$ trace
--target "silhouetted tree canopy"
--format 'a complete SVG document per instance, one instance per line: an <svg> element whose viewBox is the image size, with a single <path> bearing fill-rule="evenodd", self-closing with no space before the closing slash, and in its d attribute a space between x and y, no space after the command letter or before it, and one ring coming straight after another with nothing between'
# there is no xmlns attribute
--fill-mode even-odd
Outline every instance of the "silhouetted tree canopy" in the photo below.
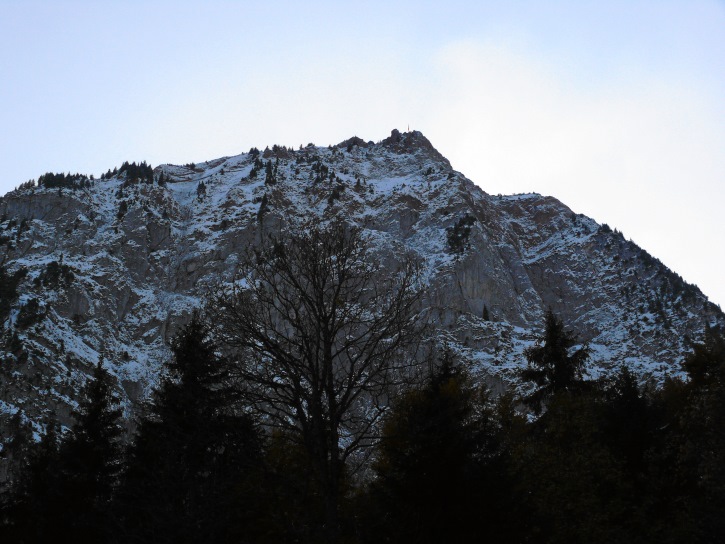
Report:
<svg viewBox="0 0 725 544"><path fill-rule="evenodd" d="M538 388L523 399L526 405L533 409L536 414L540 413L545 402L555 394L563 391L572 392L577 390L582 384L584 366L589 357L589 348L585 346L570 353L571 348L577 344L577 336L570 331L565 330L562 320L556 316L550 310L546 313L544 335L538 344L529 348L524 353L529 366L521 372L521 377L526 381L533 382Z"/></svg>

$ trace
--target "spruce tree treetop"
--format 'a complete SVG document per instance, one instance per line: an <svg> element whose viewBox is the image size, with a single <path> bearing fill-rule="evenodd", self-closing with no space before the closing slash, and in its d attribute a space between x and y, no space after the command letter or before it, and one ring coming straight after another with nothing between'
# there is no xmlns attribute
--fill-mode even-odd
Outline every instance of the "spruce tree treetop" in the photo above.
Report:
<svg viewBox="0 0 725 544"><path fill-rule="evenodd" d="M582 385L584 366L590 355L589 347L584 346L570 353L571 349L577 344L577 336L572 332L565 329L562 320L555 315L552 311L548 310L545 317L545 331L542 339L537 345L527 348L524 353L529 366L521 372L521 377L525 380L534 383L538 388L524 398L524 403L532 409L537 414L541 413L544 402L557 393L564 391L574 392Z"/></svg>
<svg viewBox="0 0 725 544"><path fill-rule="evenodd" d="M173 358L166 363L166 375L155 392L146 414L140 421L120 493L120 515L125 530L124 541L169 543L247 541L247 526L256 506L243 490L249 489L261 454L261 441L255 422L238 406L234 383L230 379L229 360L220 355L209 334L209 326L199 313L194 313L191 320L172 341ZM228 531L237 531L234 539Z"/></svg>
<svg viewBox="0 0 725 544"><path fill-rule="evenodd" d="M73 412L76 422L66 447L66 454L70 468L77 478L85 477L87 486L94 488L91 492L94 501L104 502L110 500L113 490L116 485L121 468L122 447L121 440L123 434L122 415L118 397L113 393L111 376L103 366L103 359L101 356L91 378L86 384L77 410Z"/></svg>
<svg viewBox="0 0 725 544"><path fill-rule="evenodd" d="M725 340L710 328L706 329L703 342L695 345L691 354L687 356L682 366L687 373L694 387L700 387L718 382L725 383Z"/></svg>

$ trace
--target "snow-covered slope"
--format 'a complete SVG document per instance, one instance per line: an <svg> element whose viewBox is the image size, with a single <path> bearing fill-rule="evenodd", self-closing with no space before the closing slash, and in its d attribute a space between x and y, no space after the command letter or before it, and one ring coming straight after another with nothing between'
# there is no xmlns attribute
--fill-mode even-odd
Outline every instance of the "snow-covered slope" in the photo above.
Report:
<svg viewBox="0 0 725 544"><path fill-rule="evenodd" d="M690 342L700 337L706 325L723 327L725 317L703 294L618 233L570 210L556 199L538 195L490 196L453 168L419 132L394 133L378 144L353 138L331 148L309 146L296 150L278 147L186 166L162 165L153 171L153 183L129 180L127 172L82 184L82 188L23 187L0 199L0 265L20 282L3 327L0 351L0 421L21 408L35 423L56 413L66 423L77 391L100 356L116 376L129 413L155 382L162 361L169 356L168 342L213 285L232 278L239 255L266 233L278 231L293 219L327 219L339 214L364 228L391 265L402 250L415 253L424 265L428 313L441 338L473 360L476 373L496 384L511 380L524 362L523 350L538 337L547 307L557 313L593 348L592 376L625 363L643 375L658 378L675 372Z"/></svg>

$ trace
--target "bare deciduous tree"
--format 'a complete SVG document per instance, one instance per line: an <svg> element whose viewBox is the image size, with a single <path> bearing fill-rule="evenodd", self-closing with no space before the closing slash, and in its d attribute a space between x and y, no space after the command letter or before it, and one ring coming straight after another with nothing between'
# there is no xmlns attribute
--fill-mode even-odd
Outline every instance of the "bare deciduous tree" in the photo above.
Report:
<svg viewBox="0 0 725 544"><path fill-rule="evenodd" d="M401 256L397 270L385 269L375 258L368 238L357 228L336 221L326 225L306 225L285 236L268 238L260 249L250 252L240 266L239 278L232 288L223 290L212 299L218 317L220 340L236 351L244 395L271 425L281 427L304 447L325 497L326 529L329 541L337 538L340 484L344 467L350 456L373 443L376 426L388 406L389 396L410 374L415 365L415 349L419 339L419 272L412 259Z"/></svg>

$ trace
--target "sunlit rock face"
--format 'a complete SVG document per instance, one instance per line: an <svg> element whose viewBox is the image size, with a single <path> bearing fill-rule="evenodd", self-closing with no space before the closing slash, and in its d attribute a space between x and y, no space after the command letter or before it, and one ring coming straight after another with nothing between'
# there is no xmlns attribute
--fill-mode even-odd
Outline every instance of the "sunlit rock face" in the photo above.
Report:
<svg viewBox="0 0 725 544"><path fill-rule="evenodd" d="M130 179L127 172L87 182L76 188L24 187L4 196L0 202L0 261L9 276L24 269L4 323L0 355L0 424L20 408L36 423L55 414L66 424L79 389L100 356L115 376L128 416L156 382L162 362L169 357L168 342L212 287L232 279L241 254L262 238L306 221L321 222L340 216L366 231L380 260L393 271L403 253L413 254L422 266L425 314L437 337L469 362L475 375L493 384L515 381L516 370L526 363L522 351L540 335L545 311L550 308L593 349L589 372L593 377L625 363L643 377L661 378L677 373L683 356L708 326L725 326L725 317L703 294L620 234L574 212L554 198L536 194L492 196L453 168L420 132L394 132L379 144L353 137L334 147L309 146L296 150L278 147L186 166L162 165L153 170L153 181Z"/></svg>

